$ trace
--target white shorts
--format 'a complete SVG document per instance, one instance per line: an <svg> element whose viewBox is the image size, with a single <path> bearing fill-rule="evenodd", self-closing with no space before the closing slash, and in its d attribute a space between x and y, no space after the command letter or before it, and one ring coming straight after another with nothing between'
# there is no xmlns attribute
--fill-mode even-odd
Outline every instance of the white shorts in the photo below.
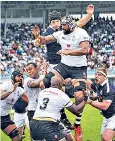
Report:
<svg viewBox="0 0 115 141"><path fill-rule="evenodd" d="M28 125L29 121L28 123L27 111L26 113L18 113L14 112L14 121L17 127L17 128L21 127L25 125Z"/></svg>
<svg viewBox="0 0 115 141"><path fill-rule="evenodd" d="M101 130L101 134L103 134L104 130L107 128L111 129L115 131L115 115L111 117L107 119L108 118L104 118L103 121Z"/></svg>

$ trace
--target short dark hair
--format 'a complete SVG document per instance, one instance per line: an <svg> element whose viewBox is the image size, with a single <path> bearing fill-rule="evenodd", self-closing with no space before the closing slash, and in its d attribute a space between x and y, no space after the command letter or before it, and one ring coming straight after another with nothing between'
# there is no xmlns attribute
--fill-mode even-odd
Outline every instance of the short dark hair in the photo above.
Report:
<svg viewBox="0 0 115 141"><path fill-rule="evenodd" d="M11 78L15 83L15 77L19 75L22 75L23 77L23 72L22 71L18 69L18 70L13 71L11 77Z"/></svg>
<svg viewBox="0 0 115 141"><path fill-rule="evenodd" d="M31 64L32 65L36 68L37 68L37 64L33 62L30 62L26 65L29 66Z"/></svg>

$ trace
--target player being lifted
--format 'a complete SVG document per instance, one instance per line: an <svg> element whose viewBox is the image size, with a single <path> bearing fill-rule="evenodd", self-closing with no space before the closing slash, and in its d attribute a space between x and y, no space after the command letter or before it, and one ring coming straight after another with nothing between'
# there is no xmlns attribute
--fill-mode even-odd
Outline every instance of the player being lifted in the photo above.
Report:
<svg viewBox="0 0 115 141"><path fill-rule="evenodd" d="M86 56L88 52L89 41L89 37L86 31L78 27L79 26L81 25L82 26L86 24L90 19L94 11L94 7L93 5L89 5L87 9L88 12L89 10L89 14L88 14L77 22L77 25L76 22L69 16L65 16L61 21L62 30L60 31L55 32L50 35L46 36L40 36L39 34L39 30L35 28L33 31L33 35L34 34L36 39L35 40L34 45L37 46L40 44L48 44L52 42L56 42L60 44L61 46L61 50L58 51L57 54L61 55L61 61L58 65L53 68L55 69L48 73L44 80L44 84L46 88L50 86L50 81L52 76L56 75L61 76L62 79L70 78L74 79L83 78L87 79L87 61ZM78 114L76 118L76 121L74 125L75 133L75 137L77 141L81 141L82 139L82 134L80 126L81 114ZM76 104L78 104L82 101L80 100L83 95L83 93L80 88L74 90L74 95L76 99ZM56 47L54 46L52 46L52 49ZM81 82L80 87L82 87L82 83Z"/></svg>

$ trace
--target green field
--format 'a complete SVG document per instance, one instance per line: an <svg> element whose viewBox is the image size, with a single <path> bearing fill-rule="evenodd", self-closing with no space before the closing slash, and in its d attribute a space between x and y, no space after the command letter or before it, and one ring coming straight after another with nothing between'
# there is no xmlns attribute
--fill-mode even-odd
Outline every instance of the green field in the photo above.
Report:
<svg viewBox="0 0 115 141"><path fill-rule="evenodd" d="M102 120L103 116L101 115L100 114L99 110L98 110L94 108L89 105L86 105L85 109L84 107L84 110L82 118L82 122L81 125L82 123L83 135L83 141L101 141L100 136L100 132ZM73 123L74 123L75 117L74 115L67 111L66 110L67 116L68 116L70 121ZM1 136L1 141L11 141L8 136L6 136L2 131ZM26 128L26 138L22 140L25 141L30 141L29 132L27 130Z"/></svg>

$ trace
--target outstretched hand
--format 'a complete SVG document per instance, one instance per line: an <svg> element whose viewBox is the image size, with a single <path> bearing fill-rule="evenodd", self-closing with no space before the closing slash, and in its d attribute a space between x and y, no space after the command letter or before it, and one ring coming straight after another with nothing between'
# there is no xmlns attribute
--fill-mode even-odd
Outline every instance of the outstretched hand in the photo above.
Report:
<svg viewBox="0 0 115 141"><path fill-rule="evenodd" d="M38 26L34 26L34 28L32 29L32 33L34 36L36 40L37 36L38 38L40 34L40 30Z"/></svg>
<svg viewBox="0 0 115 141"><path fill-rule="evenodd" d="M35 37L34 44L35 47L39 45L40 41L40 30L38 26L34 26L33 30L32 28L32 33L34 36Z"/></svg>
<svg viewBox="0 0 115 141"><path fill-rule="evenodd" d="M16 90L16 89L19 85L20 82L17 82L13 84L12 92Z"/></svg>
<svg viewBox="0 0 115 141"><path fill-rule="evenodd" d="M94 12L94 5L90 4L89 6L88 4L87 11L86 9L87 14L93 14Z"/></svg>
<svg viewBox="0 0 115 141"><path fill-rule="evenodd" d="M34 36L35 37L34 44L35 47L39 45L40 45L40 31L39 27L35 25L33 29L32 28L32 33Z"/></svg>

